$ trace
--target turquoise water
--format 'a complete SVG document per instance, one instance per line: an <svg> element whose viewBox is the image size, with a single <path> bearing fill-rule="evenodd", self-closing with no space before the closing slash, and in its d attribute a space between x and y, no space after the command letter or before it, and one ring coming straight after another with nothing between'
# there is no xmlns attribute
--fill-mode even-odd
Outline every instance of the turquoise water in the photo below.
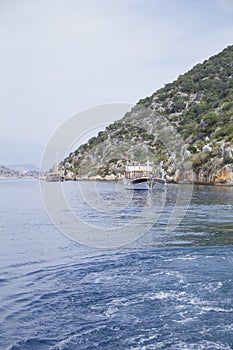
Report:
<svg viewBox="0 0 233 350"><path fill-rule="evenodd" d="M51 349L55 350L78 349L222 349L233 349L233 305L232 298L233 280L232 276L233 258L233 188L194 186L192 199L185 216L173 232L168 232L166 228L175 204L175 200L178 189L178 185L168 185L165 193L149 195L149 203L159 214L149 230L136 241L132 241L123 247L104 249L86 247L63 236L50 220L43 206L37 180L1 180L0 185L0 231L1 235L0 258L0 349ZM139 214L148 202L148 193L135 193L129 203L116 211L116 201L120 202L114 183L101 183L97 184L99 196L103 199L109 210L93 210L93 206L80 200L80 193L75 182L62 183L64 192L74 213L91 224L95 233L95 227L123 226Z"/></svg>

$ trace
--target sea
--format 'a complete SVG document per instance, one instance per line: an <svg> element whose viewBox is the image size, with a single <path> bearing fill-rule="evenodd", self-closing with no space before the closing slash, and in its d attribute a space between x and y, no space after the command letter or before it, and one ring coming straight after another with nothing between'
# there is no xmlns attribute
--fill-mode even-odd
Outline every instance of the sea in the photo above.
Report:
<svg viewBox="0 0 233 350"><path fill-rule="evenodd" d="M151 191L128 191L113 182L81 182L46 183L48 193L52 188L55 193L63 193L67 206L66 211L60 210L60 220L54 219L53 205L43 195L39 181L31 179L0 179L0 349L15 350L149 350L153 349L188 350L229 350L233 348L233 187L198 186L167 184L166 189ZM74 236L74 226L70 227L64 214L69 210L79 223Z"/></svg>

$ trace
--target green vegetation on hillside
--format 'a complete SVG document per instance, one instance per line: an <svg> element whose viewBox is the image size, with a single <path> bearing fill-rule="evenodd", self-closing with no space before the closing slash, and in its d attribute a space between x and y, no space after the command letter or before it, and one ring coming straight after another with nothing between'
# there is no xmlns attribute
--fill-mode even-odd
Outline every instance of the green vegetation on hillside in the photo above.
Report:
<svg viewBox="0 0 233 350"><path fill-rule="evenodd" d="M220 53L197 65L188 72L180 76L172 83L167 84L150 96L140 100L136 106L120 120L109 125L105 130L100 132L96 137L92 137L87 143L81 146L67 157L64 162L69 169L79 176L82 162L89 157L86 163L87 168L82 173L107 175L113 173L118 160L125 159L125 155L136 160L149 158L155 161L164 160L166 169L170 166L173 150L176 146L176 140L169 139L169 132L165 135L163 131L173 127L179 134L183 141L182 147L184 154L176 157L176 163L187 156L193 163L193 167L195 171L220 164L219 159L223 158L223 164L231 164L233 155L231 153L233 142L233 46L229 46ZM167 123L159 117L166 118Z"/></svg>

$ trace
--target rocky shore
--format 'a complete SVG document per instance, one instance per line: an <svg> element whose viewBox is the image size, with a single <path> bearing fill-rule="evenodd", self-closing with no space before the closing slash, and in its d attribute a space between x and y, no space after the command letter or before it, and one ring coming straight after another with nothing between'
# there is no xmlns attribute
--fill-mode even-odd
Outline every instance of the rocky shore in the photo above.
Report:
<svg viewBox="0 0 233 350"><path fill-rule="evenodd" d="M192 170L186 171L176 170L174 174L166 175L166 179L167 183L188 184L192 183L196 184L222 186L233 186L233 163L228 165L224 165L216 171L209 169L200 169L196 172ZM98 175L88 176L84 176L80 177L75 175L72 171L67 171L64 177L66 181L118 181L124 179L124 175L121 173L116 174L116 172L109 175L102 176Z"/></svg>

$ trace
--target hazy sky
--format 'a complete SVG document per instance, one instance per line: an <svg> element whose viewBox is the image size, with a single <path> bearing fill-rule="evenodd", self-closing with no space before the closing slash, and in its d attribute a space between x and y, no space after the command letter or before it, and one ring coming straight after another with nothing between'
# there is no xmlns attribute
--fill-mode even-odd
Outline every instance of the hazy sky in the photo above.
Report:
<svg viewBox="0 0 233 350"><path fill-rule="evenodd" d="M139 99L148 95L188 70L195 64L201 62L233 43L233 0L119 0L115 1L95 0L0 0L0 151L0 163L21 162L32 162L34 154L37 162L40 151L56 128L65 120L79 111L96 105L114 102L136 103ZM27 144L33 144L26 155ZM14 155L13 147L19 147ZM20 154L20 146L24 151Z"/></svg>

